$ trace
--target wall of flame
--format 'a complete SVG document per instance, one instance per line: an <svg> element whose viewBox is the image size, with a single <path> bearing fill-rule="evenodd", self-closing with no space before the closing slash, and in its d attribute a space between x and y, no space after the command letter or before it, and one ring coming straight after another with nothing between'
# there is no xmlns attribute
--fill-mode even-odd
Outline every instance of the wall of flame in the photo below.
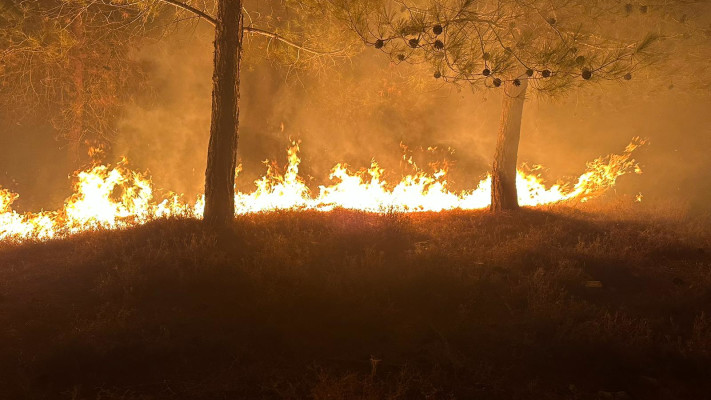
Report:
<svg viewBox="0 0 711 400"><path fill-rule="evenodd" d="M376 213L438 211L456 209L480 209L489 207L490 199L491 176L484 177L473 189L456 192L448 190L447 172L444 168L428 173L413 165L414 172L396 183L386 182L382 168L374 160L369 168L353 172L344 164L336 164L332 169L329 177L333 184L320 186L313 192L299 174L299 145L294 142L287 150L288 162L282 174L269 164L266 174L254 182L256 188L248 193L235 191L235 215L280 210L315 210L327 212L336 208L350 209ZM98 229L118 229L139 225L155 219L173 217L201 218L205 200L202 195L193 201L186 201L182 195L174 194L162 199L155 199L153 184L147 175L129 169L126 159L113 166L99 164L75 174L74 193L66 200L61 210L19 214L10 207L18 197L16 193L0 188L0 240L10 241L43 240L64 237L84 231ZM600 195L614 186L618 177L630 173L641 173L640 167L632 157L634 150L644 144L644 140L635 137L622 153L604 156L587 163L586 170L574 183L546 185L539 175L518 171L517 184L520 206L534 206L573 201L583 202Z"/></svg>

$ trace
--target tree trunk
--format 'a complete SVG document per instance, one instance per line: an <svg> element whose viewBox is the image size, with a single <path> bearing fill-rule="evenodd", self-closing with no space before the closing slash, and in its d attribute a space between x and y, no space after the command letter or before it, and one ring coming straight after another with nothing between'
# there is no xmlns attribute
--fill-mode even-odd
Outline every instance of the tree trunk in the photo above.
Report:
<svg viewBox="0 0 711 400"><path fill-rule="evenodd" d="M527 79L521 79L520 85L516 86L510 82L505 85L502 114L495 153L492 173L491 204L490 211L515 210L519 208L516 184L517 168L517 159L523 108L527 84Z"/></svg>
<svg viewBox="0 0 711 400"><path fill-rule="evenodd" d="M234 218L234 187L238 133L239 91L239 78L243 33L242 0L218 0L215 42L211 125L206 172L204 221L210 226L224 225Z"/></svg>

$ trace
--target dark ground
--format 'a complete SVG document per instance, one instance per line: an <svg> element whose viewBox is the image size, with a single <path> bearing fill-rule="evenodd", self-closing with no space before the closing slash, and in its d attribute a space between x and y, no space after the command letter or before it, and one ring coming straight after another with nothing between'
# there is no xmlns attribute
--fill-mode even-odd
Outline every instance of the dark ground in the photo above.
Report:
<svg viewBox="0 0 711 400"><path fill-rule="evenodd" d="M159 221L125 231L88 233L46 243L0 244L0 399L275 399L702 399L711 397L711 229L709 219L668 209L618 205L571 208L555 207L494 216L485 211L376 215L345 211L272 213L237 218L231 231L218 236L203 231L199 222L188 220Z"/></svg>

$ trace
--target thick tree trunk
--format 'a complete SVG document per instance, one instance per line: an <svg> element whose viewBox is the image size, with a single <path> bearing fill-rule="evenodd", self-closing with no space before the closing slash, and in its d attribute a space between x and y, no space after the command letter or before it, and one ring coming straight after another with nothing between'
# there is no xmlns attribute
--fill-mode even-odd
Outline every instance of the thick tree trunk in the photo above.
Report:
<svg viewBox="0 0 711 400"><path fill-rule="evenodd" d="M242 0L218 0L215 42L211 125L206 172L204 221L211 226L223 225L234 218L234 187L238 133L239 91L239 77L243 32Z"/></svg>
<svg viewBox="0 0 711 400"><path fill-rule="evenodd" d="M502 114L493 165L491 194L492 196L490 209L493 211L514 210L519 208L516 184L516 176L517 158L523 109L527 84L527 80L521 79L519 87L510 82L505 85Z"/></svg>

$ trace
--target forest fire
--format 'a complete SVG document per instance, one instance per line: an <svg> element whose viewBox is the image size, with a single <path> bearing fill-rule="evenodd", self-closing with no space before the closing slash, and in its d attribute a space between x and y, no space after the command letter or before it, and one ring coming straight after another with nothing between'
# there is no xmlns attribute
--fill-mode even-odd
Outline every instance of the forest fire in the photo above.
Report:
<svg viewBox="0 0 711 400"><path fill-rule="evenodd" d="M448 190L447 173L443 168L431 174L418 169L414 174L405 176L395 185L383 179L383 169L374 161L368 169L354 172L341 163L333 167L330 178L334 183L328 186L320 186L315 197L299 173L299 146L295 142L288 150L288 163L284 173L280 173L270 166L263 177L255 181L256 189L250 193L235 192L235 215L280 210L311 210L328 211L338 207L375 213L437 211L456 209L481 209L490 206L491 176L481 180L474 190L455 192ZM160 200L154 198L152 182L149 177L128 168L125 159L115 166L99 165L76 173L74 191L61 210L19 214L10 207L19 194L0 188L0 240L20 241L34 239L42 240L67 236L83 231L95 229L117 229L138 225L157 218L178 217L201 218L203 213L204 195L193 202L185 202L179 194ZM604 192L614 186L618 177L631 172L642 173L632 155L633 151L645 142L636 137L621 154L612 154L587 163L586 171L572 184L557 184L547 187L539 176L518 170L517 183L519 202L522 206L536 206L574 200L583 202Z"/></svg>
<svg viewBox="0 0 711 400"><path fill-rule="evenodd" d="M0 400L11 399L432 399L705 399L711 392L711 164L711 129L706 118L711 105L711 0L616 1L559 0L0 0Z"/></svg>

